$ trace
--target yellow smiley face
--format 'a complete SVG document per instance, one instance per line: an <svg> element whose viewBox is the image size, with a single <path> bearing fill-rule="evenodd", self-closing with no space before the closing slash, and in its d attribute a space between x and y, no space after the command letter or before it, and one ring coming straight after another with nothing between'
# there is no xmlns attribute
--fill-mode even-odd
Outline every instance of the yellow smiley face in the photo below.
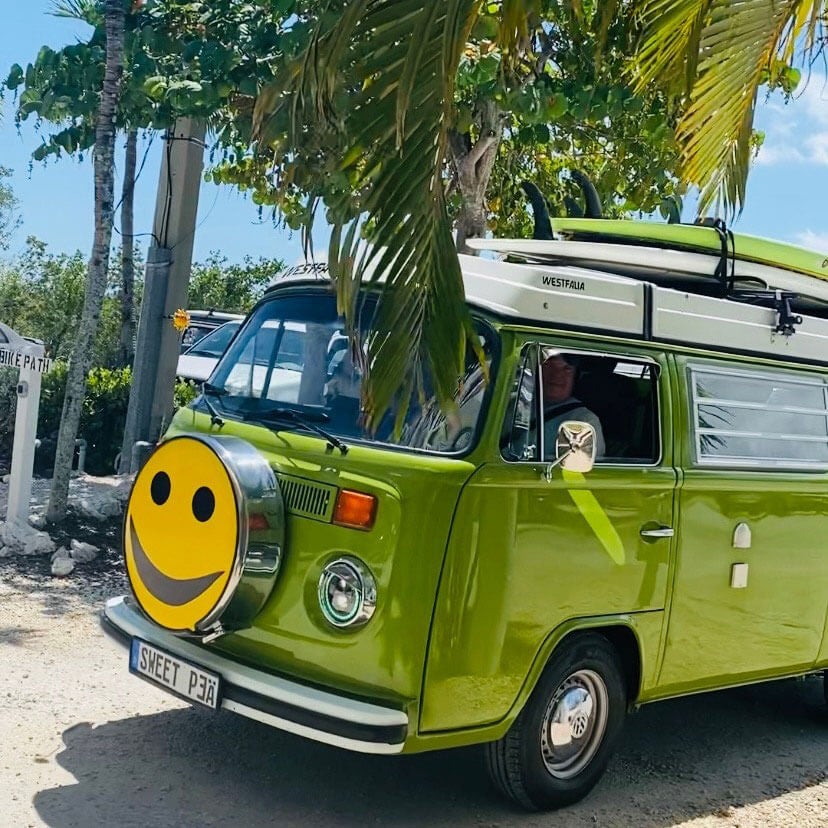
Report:
<svg viewBox="0 0 828 828"><path fill-rule="evenodd" d="M236 495L227 469L210 447L199 440L183 437L164 442L153 454L137 476L130 497L125 521L124 536L126 567L133 591L140 606L155 622L168 629L193 631L218 605L233 574L237 559L239 531Z"/></svg>

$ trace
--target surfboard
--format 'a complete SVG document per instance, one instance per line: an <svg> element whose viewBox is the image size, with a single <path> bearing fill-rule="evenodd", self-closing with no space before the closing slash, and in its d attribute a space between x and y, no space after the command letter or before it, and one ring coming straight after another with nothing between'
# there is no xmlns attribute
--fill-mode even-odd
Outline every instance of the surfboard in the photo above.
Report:
<svg viewBox="0 0 828 828"><path fill-rule="evenodd" d="M531 261L574 266L650 281L660 285L689 291L714 292L717 284L713 277L720 259L719 253L703 248L694 250L648 246L631 237L628 242L539 240L531 239L467 239L467 245L474 249L514 255ZM825 278L751 260L737 258L733 263L736 289L780 290L797 294L800 298L794 302L795 307L824 314L828 311L828 273ZM592 223L600 220L582 220ZM728 275L732 266L728 262ZM706 230L710 228L690 228Z"/></svg>
<svg viewBox="0 0 828 828"><path fill-rule="evenodd" d="M554 218L550 220L553 230L564 240L599 241L622 244L631 244L721 254L721 236L714 228L697 225L667 224L645 221L602 219ZM821 253L793 245L746 234L734 233L734 246L728 248L730 255L735 254L735 259L755 262L828 280L828 252Z"/></svg>

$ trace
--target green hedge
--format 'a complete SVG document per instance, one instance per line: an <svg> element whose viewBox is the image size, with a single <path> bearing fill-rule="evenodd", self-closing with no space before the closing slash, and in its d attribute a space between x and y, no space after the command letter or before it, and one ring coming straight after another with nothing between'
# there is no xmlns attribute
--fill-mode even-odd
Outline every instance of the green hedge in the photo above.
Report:
<svg viewBox="0 0 828 828"><path fill-rule="evenodd" d="M115 460L121 449L132 376L130 369L94 368L89 372L78 437L87 440L86 471L94 475L113 474ZM35 473L50 474L53 465L66 385L67 364L59 361L50 372L43 375L37 433L42 443L35 456ZM0 373L0 471L9 471L15 419L17 371L2 369ZM176 384L174 404L176 408L184 406L197 395L195 384L180 381Z"/></svg>
<svg viewBox="0 0 828 828"><path fill-rule="evenodd" d="M121 448L132 377L131 369L92 368L87 377L86 396L83 405L78 436L87 441L85 470L92 475L113 474L115 460ZM67 364L60 362L43 379L38 426L38 436L41 440L41 446L36 455L35 471L47 474L53 465L66 385Z"/></svg>

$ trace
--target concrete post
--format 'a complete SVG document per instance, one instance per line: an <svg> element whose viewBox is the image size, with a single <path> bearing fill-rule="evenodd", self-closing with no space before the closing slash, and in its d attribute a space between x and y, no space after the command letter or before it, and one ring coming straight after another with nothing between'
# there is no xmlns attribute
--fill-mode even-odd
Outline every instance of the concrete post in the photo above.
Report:
<svg viewBox="0 0 828 828"><path fill-rule="evenodd" d="M133 444L139 441L156 442L171 414L175 374L179 352L180 336L173 327L170 317L179 308L186 308L203 160L205 124L180 118L166 136L157 193L153 243L148 252L143 299L137 334L132 386L119 466L119 473L132 472Z"/></svg>
<svg viewBox="0 0 828 828"><path fill-rule="evenodd" d="M135 442L145 439L149 432L150 415L157 371L161 330L166 321L163 317L167 283L170 266L170 250L153 246L149 249L145 270L144 291L137 333L132 382L118 471L125 474L135 470L132 466L132 447Z"/></svg>
<svg viewBox="0 0 828 828"><path fill-rule="evenodd" d="M174 383L180 350L181 334L175 330L169 318L179 308L187 308L199 195L203 166L205 123L182 118L176 125L172 141L166 141L169 151L165 154L169 172L163 185L169 189L169 206L166 210L159 197L156 209L155 224L159 229L160 244L171 251L171 263L167 282L164 309L165 323L161 328L158 362L147 437L142 439L156 440L172 415ZM162 165L162 180L166 176Z"/></svg>
<svg viewBox="0 0 828 828"><path fill-rule="evenodd" d="M19 373L14 434L6 519L7 523L28 524L32 485L33 468L41 386L41 372L27 367L21 367ZM44 348L40 345L32 344L23 349L23 354L37 358L44 357Z"/></svg>

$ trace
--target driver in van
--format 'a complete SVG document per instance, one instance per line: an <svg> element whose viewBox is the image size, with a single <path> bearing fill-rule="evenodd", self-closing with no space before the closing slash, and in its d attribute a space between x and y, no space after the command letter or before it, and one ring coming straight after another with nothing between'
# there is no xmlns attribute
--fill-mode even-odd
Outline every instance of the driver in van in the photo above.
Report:
<svg viewBox="0 0 828 828"><path fill-rule="evenodd" d="M334 356L331 376L326 385L324 395L329 400L339 397L359 399L361 395L362 376L355 366L349 347L341 350Z"/></svg>
<svg viewBox="0 0 828 828"><path fill-rule="evenodd" d="M605 444L601 424L597 416L579 400L573 396L573 390L579 366L579 357L571 354L552 354L541 365L541 378L544 407L544 432L545 460L553 459L558 429L564 421L581 421L593 426L595 433L596 458L602 457L605 452Z"/></svg>

